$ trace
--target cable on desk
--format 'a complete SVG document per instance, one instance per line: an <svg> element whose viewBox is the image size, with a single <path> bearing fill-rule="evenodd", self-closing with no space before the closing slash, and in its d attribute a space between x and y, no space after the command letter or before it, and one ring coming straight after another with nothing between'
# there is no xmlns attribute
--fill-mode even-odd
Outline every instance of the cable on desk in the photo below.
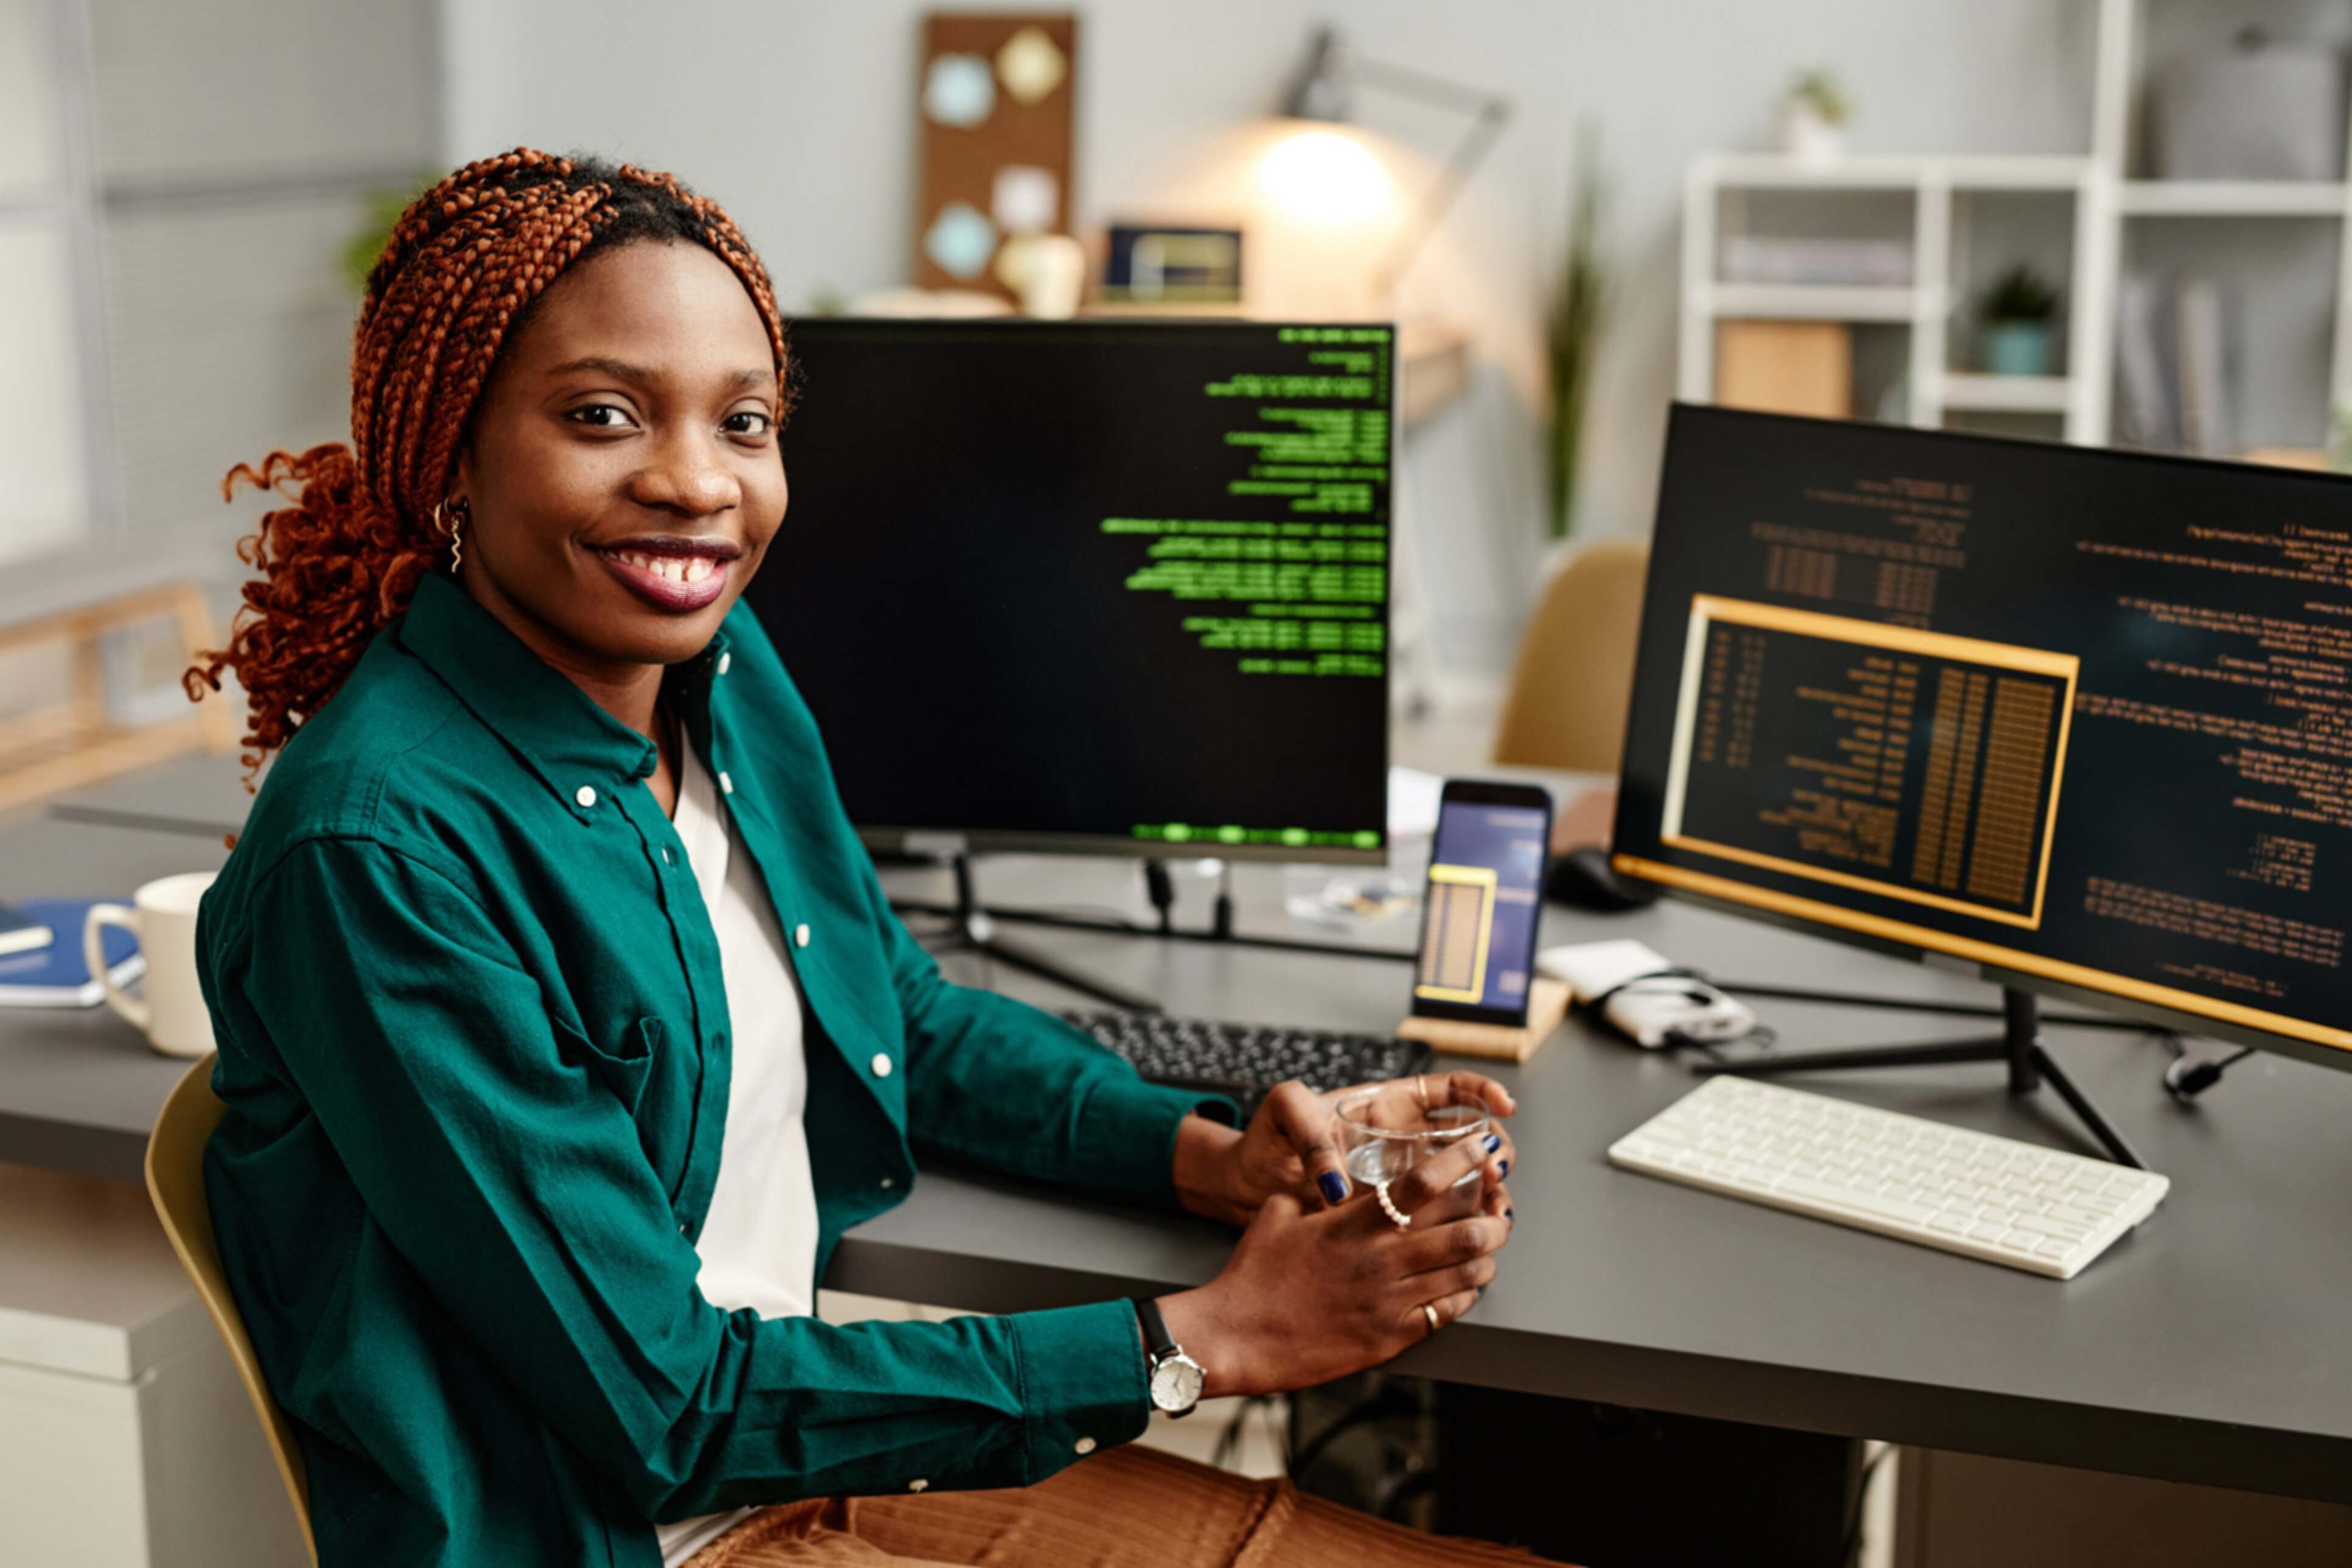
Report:
<svg viewBox="0 0 2352 1568"><path fill-rule="evenodd" d="M2004 1009L1994 1005L1888 997L1862 994L1808 990L1733 981L1709 981L1727 994L1825 1005L1878 1008L1950 1016L1995 1018L2005 1018ZM2166 1026L2109 1016L2047 1013L2039 1016L2042 1026L2115 1029L2140 1033L2168 1033Z"/></svg>
<svg viewBox="0 0 2352 1568"><path fill-rule="evenodd" d="M2176 1055L2164 1072L2163 1084L2168 1093L2184 1106L2192 1105L2197 1097L2215 1085L2229 1068L2256 1054L2255 1047L2242 1047L2219 1060L2190 1058L2176 1036L2171 1038Z"/></svg>
<svg viewBox="0 0 2352 1568"><path fill-rule="evenodd" d="M1106 919L1076 919L1045 910L988 905L985 910L992 919L1075 930L1349 958L1415 963L1418 953L1410 951L1235 933L1221 935L1214 930L1198 931L1177 928L1164 931L1119 917ZM888 906L898 914L927 914L953 918L954 907L924 900L891 899Z"/></svg>

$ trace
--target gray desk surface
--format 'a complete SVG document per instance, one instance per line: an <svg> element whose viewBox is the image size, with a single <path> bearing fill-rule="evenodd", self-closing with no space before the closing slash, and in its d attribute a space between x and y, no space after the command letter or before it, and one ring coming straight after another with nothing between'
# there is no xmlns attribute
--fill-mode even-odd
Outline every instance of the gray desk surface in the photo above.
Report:
<svg viewBox="0 0 2352 1568"><path fill-rule="evenodd" d="M2341 1501L2352 1501L2352 1383L2335 1378L2352 1277L2352 1147L2340 1132L2352 1105L2352 1078L2263 1056L2244 1063L2193 1112L2171 1105L2158 1081L2164 1053L2141 1036L2053 1029L2052 1047L2175 1186L2155 1217L2072 1283L2050 1281L1612 1170L1606 1144L1694 1086L1682 1066L1606 1041L1571 1022L1526 1066L1499 1069L1521 1099L1513 1191L1520 1222L1498 1281L1472 1314L1401 1360L1400 1370L1541 1393ZM1221 1265L1230 1237L1202 1221L1126 1211L974 1174L929 1171L906 1205L846 1238L827 1285L989 1311L1049 1306L1202 1282ZM1405 994L1405 966L1390 960L1316 957L1027 928L1021 937L1195 1015L1381 1029L1393 1024ZM0 1015L0 1158L46 1163L27 1129L47 1124L52 1145L129 1147L179 1071L103 1016L44 1022ZM1731 979L1990 1003L1981 984L1685 907L1607 917L1547 912L1548 942L1626 935ZM1990 1066L1795 1080L1825 1093L2091 1152L2055 1102L2010 1102ZM21 828L0 842L0 893L114 889L125 878L193 868L218 850L169 836L58 824L41 827L48 870L32 876L18 864ZM1004 903L1140 910L1133 867L1008 858L982 863L982 893ZM1967 1020L1767 1002L1759 1010L1794 1048L1974 1034ZM1275 871L1242 868L1243 929L1284 931ZM945 894L936 873L891 872L893 892L919 899ZM993 983L1041 1003L1072 999L1002 968ZM1206 889L1188 882L1180 919L1198 923ZM957 958L958 978L988 980L974 960ZM1387 945L1410 940L1402 927L1373 933Z"/></svg>
<svg viewBox="0 0 2352 1568"><path fill-rule="evenodd" d="M232 756L172 762L62 797L47 806L47 816L55 820L172 833L215 839L241 826L253 797L244 784L244 765Z"/></svg>

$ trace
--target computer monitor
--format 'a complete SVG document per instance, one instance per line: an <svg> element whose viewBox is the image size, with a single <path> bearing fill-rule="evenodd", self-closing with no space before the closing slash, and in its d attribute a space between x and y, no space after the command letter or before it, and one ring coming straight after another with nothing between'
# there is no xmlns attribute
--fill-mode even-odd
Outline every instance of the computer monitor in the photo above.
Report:
<svg viewBox="0 0 2352 1568"><path fill-rule="evenodd" d="M2342 1068L2352 1067L2352 973L2345 966L2352 838L2352 482L2328 474L1682 405L1671 416L1612 861L1617 870L1716 907L1885 952L1962 959L1995 983Z"/></svg>
<svg viewBox="0 0 2352 1568"><path fill-rule="evenodd" d="M818 720L848 813L871 847L919 852L1006 849L1381 863L1386 857L1389 574L1396 366L1390 326L1213 322L805 320L792 329L802 395L782 439L791 499L783 527L747 595Z"/></svg>

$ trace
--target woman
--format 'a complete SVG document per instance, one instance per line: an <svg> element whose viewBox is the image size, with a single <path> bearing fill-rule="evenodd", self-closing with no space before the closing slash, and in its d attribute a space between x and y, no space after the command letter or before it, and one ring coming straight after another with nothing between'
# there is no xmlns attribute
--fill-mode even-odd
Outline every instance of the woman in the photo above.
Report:
<svg viewBox="0 0 2352 1568"><path fill-rule="evenodd" d="M1490 1278L1509 1225L1502 1140L1387 1194L1407 1216L1445 1181L1484 1172L1481 1212L1416 1230L1348 1195L1319 1101L1286 1085L1244 1133L1019 1003L948 984L895 920L839 807L814 726L756 622L732 609L787 507L775 436L791 401L791 362L766 274L725 214L666 176L520 151L463 168L407 210L372 276L354 344L352 448L324 447L230 477L300 489L245 549L260 572L228 647L191 675L192 692L234 668L249 697L256 753L283 751L203 912L200 942L227 1114L206 1152L206 1183L228 1272L271 1386L300 1433L322 1563L677 1564L973 1556L1221 1562L1244 1547L1294 1562L1448 1551L1188 1466L1108 1452L1147 1424L1148 1314L1125 1302L992 1319L830 1327L808 1315L837 1236L905 1196L917 1151L1247 1225L1217 1280L1156 1303L1213 1395L1298 1387L1376 1363L1462 1313ZM1464 1074L1427 1088L1510 1102L1497 1085Z"/></svg>

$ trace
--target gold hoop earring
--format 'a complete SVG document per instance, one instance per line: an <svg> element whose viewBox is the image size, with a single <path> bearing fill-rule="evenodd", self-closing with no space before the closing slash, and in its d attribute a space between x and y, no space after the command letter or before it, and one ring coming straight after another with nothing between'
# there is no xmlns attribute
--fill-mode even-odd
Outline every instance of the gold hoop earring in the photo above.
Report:
<svg viewBox="0 0 2352 1568"><path fill-rule="evenodd" d="M455 498L436 506L435 517L450 542L452 575L456 574L462 564L462 526L470 515L469 502L463 498Z"/></svg>

